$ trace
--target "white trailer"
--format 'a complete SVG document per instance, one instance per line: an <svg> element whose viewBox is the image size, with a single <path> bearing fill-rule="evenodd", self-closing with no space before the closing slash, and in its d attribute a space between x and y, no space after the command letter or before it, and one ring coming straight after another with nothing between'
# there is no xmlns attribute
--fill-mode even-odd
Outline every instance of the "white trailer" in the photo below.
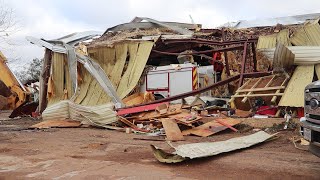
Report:
<svg viewBox="0 0 320 180"><path fill-rule="evenodd" d="M141 87L141 92L152 92L158 100L160 98L168 97L180 94L194 90L198 89L199 87L203 87L214 83L214 77L213 66L199 66L189 63L187 64L174 64L166 66L162 66L156 67L148 72L145 76L143 85ZM207 78L200 78L205 77Z"/></svg>

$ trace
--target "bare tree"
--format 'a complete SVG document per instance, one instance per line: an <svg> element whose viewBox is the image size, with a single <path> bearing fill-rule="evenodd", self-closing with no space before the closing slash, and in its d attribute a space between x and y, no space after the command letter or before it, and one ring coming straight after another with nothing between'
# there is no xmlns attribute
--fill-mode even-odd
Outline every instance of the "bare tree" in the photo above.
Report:
<svg viewBox="0 0 320 180"><path fill-rule="evenodd" d="M4 52L14 52L14 48L18 45L14 40L13 42L12 35L15 33L19 31L19 24L12 7L4 2L4 0L0 0L0 51ZM17 61L22 58L18 57L12 57L12 56L6 60L11 63L12 62Z"/></svg>
<svg viewBox="0 0 320 180"><path fill-rule="evenodd" d="M0 40L10 44L9 40L8 42L8 37L14 33L18 31L18 22L15 16L14 11L11 7L7 5L2 1L0 1Z"/></svg>
<svg viewBox="0 0 320 180"><path fill-rule="evenodd" d="M26 83L30 81L30 82L34 82L39 81L40 74L42 66L43 59L34 58L31 63L24 68L26 69L18 71L14 72L14 73L18 78L21 82Z"/></svg>

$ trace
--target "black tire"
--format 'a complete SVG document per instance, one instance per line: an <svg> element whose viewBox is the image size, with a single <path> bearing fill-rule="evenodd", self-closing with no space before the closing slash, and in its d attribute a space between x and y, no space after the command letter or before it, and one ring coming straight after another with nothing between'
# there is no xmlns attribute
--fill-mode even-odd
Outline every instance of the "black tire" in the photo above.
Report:
<svg viewBox="0 0 320 180"><path fill-rule="evenodd" d="M154 94L155 100L163 99L166 98L162 95L160 94Z"/></svg>
<svg viewBox="0 0 320 180"><path fill-rule="evenodd" d="M315 144L311 142L309 146L309 151L313 154L319 157L320 157L320 146Z"/></svg>

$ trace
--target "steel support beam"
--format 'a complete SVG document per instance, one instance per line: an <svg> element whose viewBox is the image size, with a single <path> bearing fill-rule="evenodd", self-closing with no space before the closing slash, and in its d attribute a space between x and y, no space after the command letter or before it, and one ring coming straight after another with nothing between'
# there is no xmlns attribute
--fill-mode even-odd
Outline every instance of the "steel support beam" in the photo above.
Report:
<svg viewBox="0 0 320 180"><path fill-rule="evenodd" d="M253 71L256 72L257 72L257 65L256 50L255 43L253 42L252 41L251 45L253 56Z"/></svg>
<svg viewBox="0 0 320 180"><path fill-rule="evenodd" d="M165 40L161 40L166 44L183 43L195 43L200 44L215 45L220 46L233 45L242 44L246 43L257 42L257 39L245 39L241 40L227 41L222 42L218 41L207 40L201 39L188 39L172 40L169 39Z"/></svg>
<svg viewBox="0 0 320 180"><path fill-rule="evenodd" d="M191 96L193 96L210 90L219 86L227 84L240 78L240 74L233 76L226 79L213 84L206 87L200 88L194 91L192 91L177 95L162 99L151 102L138 105L134 106L126 107L117 109L118 111L124 109L130 108L143 106L160 103L168 102L172 101L177 100ZM247 73L243 74L243 77L246 78L260 77L269 75L273 72L257 72L253 73Z"/></svg>
<svg viewBox="0 0 320 180"><path fill-rule="evenodd" d="M230 76L230 72L228 58L227 53L228 52L224 51L225 63L227 76L229 77ZM222 39L224 43L226 40L225 34L225 30L223 28L222 31ZM225 45L225 49L226 48L229 46ZM228 87L229 89L229 86Z"/></svg>
<svg viewBox="0 0 320 180"><path fill-rule="evenodd" d="M246 42L244 45L243 54L241 64L241 69L239 83L238 88L240 88L242 86L243 82L244 76L243 76L245 72L246 59L247 55L247 47L248 43Z"/></svg>
<svg viewBox="0 0 320 180"><path fill-rule="evenodd" d="M225 48L215 49L210 50L200 51L189 53L184 53L187 55L205 54L208 53L220 52L229 51L236 50L240 49L244 47L243 45L239 45L237 46L229 47ZM160 51L156 50L152 50L152 52L161 54L170 55L177 56L182 54L180 53L173 53Z"/></svg>

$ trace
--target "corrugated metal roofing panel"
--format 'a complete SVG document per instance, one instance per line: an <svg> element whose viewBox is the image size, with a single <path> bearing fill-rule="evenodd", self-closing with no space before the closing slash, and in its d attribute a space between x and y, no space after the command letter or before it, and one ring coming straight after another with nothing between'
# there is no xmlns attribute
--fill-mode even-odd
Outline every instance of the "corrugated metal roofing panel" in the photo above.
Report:
<svg viewBox="0 0 320 180"><path fill-rule="evenodd" d="M320 46L320 26L317 22L317 24L313 24L307 25L304 27L309 40L311 41L311 45L316 46Z"/></svg>
<svg viewBox="0 0 320 180"><path fill-rule="evenodd" d="M178 156L186 157L191 159L204 157L216 155L222 153L228 152L249 147L259 143L263 142L272 137L273 136L263 131L259 131L259 132L246 136L234 138L225 141L213 142L208 142L196 143L180 145L176 147L175 148L176 152L174 153L180 155Z"/></svg>
<svg viewBox="0 0 320 180"><path fill-rule="evenodd" d="M84 124L88 124L100 126L106 125L117 121L116 114L112 109L113 109L113 104L111 103L101 105L97 106L84 106L80 105L68 100L64 100L57 103L46 108L42 115L44 121L45 120L52 120L61 119L59 120L70 119L81 122Z"/></svg>
<svg viewBox="0 0 320 180"><path fill-rule="evenodd" d="M305 28L301 28L301 29L296 30L294 34L292 34L291 38L290 36L290 40L293 45L300 46L306 46L311 45L309 41L306 33L304 29Z"/></svg>
<svg viewBox="0 0 320 180"><path fill-rule="evenodd" d="M301 24L308 20L317 19L319 16L320 18L320 13L315 13L311 14L308 14L292 16L283 17L271 18L264 19L248 20L243 20L236 22L229 22L219 27L226 27L238 29L246 28L257 27L274 26L278 24L288 25L293 24Z"/></svg>
<svg viewBox="0 0 320 180"><path fill-rule="evenodd" d="M315 64L320 62L320 46L288 46L288 49L295 55L294 64L298 65L309 64ZM275 50L275 48L269 48L271 49L266 49L258 50L262 53L269 59L272 60L274 56Z"/></svg>
<svg viewBox="0 0 320 180"><path fill-rule="evenodd" d="M289 30L287 29L283 29L285 30L281 30L277 35L277 42L278 42L284 45L285 46L291 46L290 40L289 37Z"/></svg>
<svg viewBox="0 0 320 180"><path fill-rule="evenodd" d="M260 36L258 40L257 49L274 48L275 48L276 44L279 43L280 43L286 46L291 46L290 40L289 37L289 30L287 29L283 29L285 30L281 30L279 33L265 36Z"/></svg>
<svg viewBox="0 0 320 180"><path fill-rule="evenodd" d="M311 83L313 78L314 72L314 65L309 65L305 66L298 66L295 70L288 84L280 101L278 105L280 106L297 107L303 107L304 105L304 90L307 85Z"/></svg>
<svg viewBox="0 0 320 180"><path fill-rule="evenodd" d="M276 34L272 34L274 35L260 36L258 40L257 49L273 48L276 46L277 36Z"/></svg>
<svg viewBox="0 0 320 180"><path fill-rule="evenodd" d="M273 62L273 72L283 72L283 70L285 70L289 69L293 66L294 62L294 58L295 56L287 47L282 44L278 43L276 48L275 51Z"/></svg>
<svg viewBox="0 0 320 180"><path fill-rule="evenodd" d="M320 46L320 25L317 23L309 23L302 28L298 30L294 33L290 39L291 43L297 46Z"/></svg>

